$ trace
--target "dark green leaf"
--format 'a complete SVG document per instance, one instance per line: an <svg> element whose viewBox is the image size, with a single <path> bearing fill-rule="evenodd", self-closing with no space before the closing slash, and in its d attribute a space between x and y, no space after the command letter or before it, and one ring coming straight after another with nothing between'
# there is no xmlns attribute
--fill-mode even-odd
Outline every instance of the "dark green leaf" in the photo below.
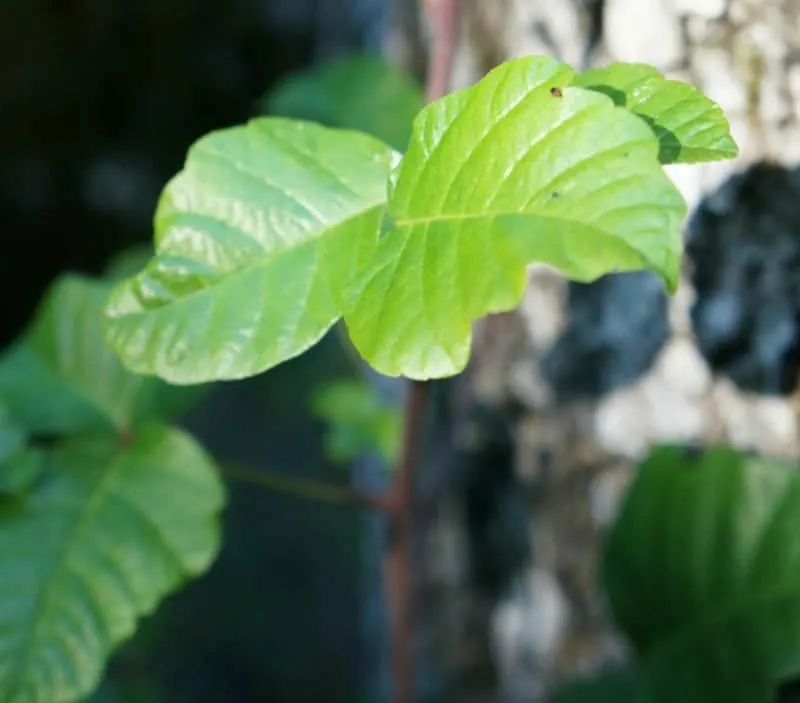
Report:
<svg viewBox="0 0 800 703"><path fill-rule="evenodd" d="M0 358L0 399L20 426L32 433L67 433L90 429L108 428L127 429L138 420L155 416L164 417L169 411L180 407L180 396L185 390L170 388L160 381L127 372L106 344L102 327L102 312L111 289L109 283L74 275L64 275L54 283L24 336Z"/></svg>
<svg viewBox="0 0 800 703"><path fill-rule="evenodd" d="M358 130L372 135L399 150L405 149L410 138L412 121L424 104L423 94L418 85L406 74L379 56L366 55L346 57L325 63L308 71L290 76L282 80L265 98L263 106L265 111L290 117L316 121L330 126Z"/></svg>
<svg viewBox="0 0 800 703"><path fill-rule="evenodd" d="M330 426L325 440L328 457L336 463L348 463L369 451L377 450L389 466L393 465L399 447L401 428L401 418L398 408L388 406L378 397L374 388L367 381L353 379L332 382L319 389L313 398L313 412Z"/></svg>
<svg viewBox="0 0 800 703"><path fill-rule="evenodd" d="M24 431L12 418L8 410L4 405L0 404L0 463L17 452L24 448L26 441L26 435Z"/></svg>
<svg viewBox="0 0 800 703"><path fill-rule="evenodd" d="M39 451L27 448L27 438L23 429L15 423L4 406L0 405L0 498L4 495L21 495L29 489L41 473L43 455Z"/></svg>
<svg viewBox="0 0 800 703"><path fill-rule="evenodd" d="M616 672L602 674L594 677L576 680L557 692L552 703L647 703L651 700L645 686L645 682L637 675L631 672Z"/></svg>
<svg viewBox="0 0 800 703"><path fill-rule="evenodd" d="M46 458L45 453L36 447L18 451L0 462L0 496L4 495L19 496L25 494L35 483L45 470Z"/></svg>
<svg viewBox="0 0 800 703"><path fill-rule="evenodd" d="M640 468L608 541L603 571L605 584L617 623L630 638L651 680L655 703L707 703L714 700L730 703L772 703L777 680L800 671L800 474L794 465L742 455L729 448L716 448L695 458L676 447L657 450Z"/></svg>

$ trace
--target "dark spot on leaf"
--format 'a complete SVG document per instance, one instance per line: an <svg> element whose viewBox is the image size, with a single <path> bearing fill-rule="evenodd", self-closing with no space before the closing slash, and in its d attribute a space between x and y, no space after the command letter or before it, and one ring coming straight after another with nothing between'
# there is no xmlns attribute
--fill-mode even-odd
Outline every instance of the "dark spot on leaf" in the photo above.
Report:
<svg viewBox="0 0 800 703"><path fill-rule="evenodd" d="M550 92L553 97L559 97L557 98L563 97L563 93L561 89L558 87L551 87Z"/></svg>
<svg viewBox="0 0 800 703"><path fill-rule="evenodd" d="M561 196L560 192L556 191L555 191L551 193L551 198L555 199L560 197Z"/></svg>
<svg viewBox="0 0 800 703"><path fill-rule="evenodd" d="M629 153L626 151L627 152L623 152L623 158L627 158L629 157Z"/></svg>

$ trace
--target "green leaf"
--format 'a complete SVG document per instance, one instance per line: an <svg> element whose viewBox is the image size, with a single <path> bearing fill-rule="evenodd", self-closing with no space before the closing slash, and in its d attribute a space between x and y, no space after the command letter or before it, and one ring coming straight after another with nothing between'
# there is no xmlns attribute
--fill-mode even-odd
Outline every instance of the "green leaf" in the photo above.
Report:
<svg viewBox="0 0 800 703"><path fill-rule="evenodd" d="M389 406L383 403L372 386L364 380L350 379L331 382L318 389L313 398L312 407L314 414L330 425L325 438L326 454L335 463L348 463L370 451L376 450L389 466L393 465L399 448L401 429L401 417L398 408Z"/></svg>
<svg viewBox="0 0 800 703"><path fill-rule="evenodd" d="M28 492L43 473L45 466L45 453L36 447L20 450L0 461L0 495L21 496Z"/></svg>
<svg viewBox="0 0 800 703"><path fill-rule="evenodd" d="M626 671L604 673L594 677L580 679L572 682L556 693L553 703L647 703L651 700L642 680L636 673Z"/></svg>
<svg viewBox="0 0 800 703"><path fill-rule="evenodd" d="M202 574L215 558L220 542L218 515L224 503L223 487L210 460L192 439L179 431L151 425L141 428L130 447L120 449L111 437L69 443L54 451L48 459L48 478L24 500L0 503L0 703L65 703L85 699L97 685L108 654L134 631L138 619L152 612L160 600L189 578Z"/></svg>
<svg viewBox="0 0 800 703"><path fill-rule="evenodd" d="M345 57L324 63L307 71L291 75L279 82L262 102L265 112L320 122L329 126L363 131L385 142L398 150L404 150L410 138L413 119L425 104L421 89L413 79L380 56L359 55Z"/></svg>
<svg viewBox="0 0 800 703"><path fill-rule="evenodd" d="M12 418L8 410L4 405L0 405L0 463L24 448L26 441L26 435L24 431Z"/></svg>
<svg viewBox="0 0 800 703"><path fill-rule="evenodd" d="M185 390L170 388L160 381L135 375L125 370L105 342L102 325L102 312L111 289L110 283L70 274L60 277L51 287L23 338L0 357L0 400L20 426L32 433L68 433L99 428L125 430L143 418L162 417L179 406L178 399Z"/></svg>
<svg viewBox="0 0 800 703"><path fill-rule="evenodd" d="M104 271L103 276L109 280L116 281L133 276L145 267L154 254L152 246L148 245L140 245L123 250L113 257L108 263Z"/></svg>
<svg viewBox="0 0 800 703"><path fill-rule="evenodd" d="M796 466L740 454L729 448L716 448L698 456L687 456L684 450L667 446L653 453L640 469L608 539L603 568L604 580L617 624L628 635L650 677L655 703L706 703L719 700L734 703L771 703L778 680L800 672L800 474Z"/></svg>
<svg viewBox="0 0 800 703"><path fill-rule="evenodd" d="M317 342L341 316L343 288L372 256L386 195L386 176L400 155L369 136L278 118L260 118L238 127L222 130L203 137L190 149L184 169L166 187L156 213L156 256L142 272L118 285L107 307L107 339L129 369L181 384L252 376L299 354Z"/></svg>
<svg viewBox="0 0 800 703"><path fill-rule="evenodd" d="M574 74L568 66L542 56L508 61L475 85L428 106L416 120L409 150L391 180L389 218L370 267L349 289L350 307L344 316L355 347L381 374L422 379L450 376L461 371L468 360L472 321L487 314L512 309L522 300L528 263L549 263L571 278L588 282L610 272L651 268L662 276L671 292L677 284L682 246L680 227L686 205L658 162L658 141L644 122L597 92L568 86Z"/></svg>
<svg viewBox="0 0 800 703"><path fill-rule="evenodd" d="M693 85L665 78L654 68L644 64L619 62L604 68L591 69L578 75L572 83L610 96L617 105L624 107L642 118L650 125L660 142L659 157L662 163L695 163L733 158L738 155L738 148L729 131L729 125L721 108Z"/></svg>
<svg viewBox="0 0 800 703"><path fill-rule="evenodd" d="M28 449L26 433L11 417L6 408L0 404L0 498L4 495L21 495L29 489L41 473L42 465L42 453L36 450Z"/></svg>

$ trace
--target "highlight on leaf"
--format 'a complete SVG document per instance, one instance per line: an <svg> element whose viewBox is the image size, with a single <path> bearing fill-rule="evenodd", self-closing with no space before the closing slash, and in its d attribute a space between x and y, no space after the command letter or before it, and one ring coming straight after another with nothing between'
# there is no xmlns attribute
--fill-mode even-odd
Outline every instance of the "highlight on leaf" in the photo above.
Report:
<svg viewBox="0 0 800 703"><path fill-rule="evenodd" d="M686 88L628 64L576 77L571 67L547 57L531 56L507 62L470 87L428 105L417 116L405 157L368 135L282 118L262 118L205 136L190 149L184 169L167 185L156 213L155 255L140 272L117 285L106 310L108 342L129 369L180 384L242 378L260 373L307 350L343 316L356 349L379 373L421 379L447 377L463 369L469 356L472 322L483 316L519 305L529 263L551 264L570 279L587 282L612 272L649 269L661 276L669 293L676 287L682 252L681 226L686 205L662 167L667 133L682 141L679 158L726 157L727 123L702 100L688 103L689 118L682 117ZM624 98L625 108L604 94L611 85ZM708 130L700 129L699 113L711 115Z"/></svg>
<svg viewBox="0 0 800 703"><path fill-rule="evenodd" d="M118 284L106 309L108 342L131 371L155 374L177 385L252 376L297 355L316 343L340 317L342 290L354 273L364 268L373 253L385 199L387 174L400 158L398 153L374 138L354 132L328 128L306 122L269 117L252 120L245 125L217 131L200 139L189 151L184 169L166 186L156 213L155 256L139 274Z"/></svg>
<svg viewBox="0 0 800 703"><path fill-rule="evenodd" d="M372 263L350 287L345 321L356 349L382 374L424 379L453 375L463 369L469 356L472 321L490 313L513 309L521 301L529 263L546 263L575 280L590 281L610 272L651 269L661 276L670 292L676 287L682 247L680 228L686 205L658 161L658 141L645 123L598 92L572 87L573 69L546 57L528 57L506 62L475 85L429 105L417 117L410 146L391 183L388 210L392 227L379 241Z"/></svg>

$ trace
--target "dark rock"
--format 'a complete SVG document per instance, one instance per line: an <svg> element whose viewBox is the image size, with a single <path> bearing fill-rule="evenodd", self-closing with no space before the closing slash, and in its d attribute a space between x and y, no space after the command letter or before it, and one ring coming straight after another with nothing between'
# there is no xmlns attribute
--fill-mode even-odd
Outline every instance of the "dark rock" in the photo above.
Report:
<svg viewBox="0 0 800 703"><path fill-rule="evenodd" d="M559 397L596 397L604 395L617 387L634 381L646 372L669 336L668 302L662 283L658 277L648 271L608 275L590 284L570 283L568 288L569 326L542 360L541 368L543 376L553 387Z"/></svg>
<svg viewBox="0 0 800 703"><path fill-rule="evenodd" d="M800 173L777 165L760 163L733 177L702 203L690 222L687 252L692 268L692 281L697 295L691 313L692 323L700 350L716 372L727 376L742 389L761 393L788 394L795 388L800 360Z"/></svg>

